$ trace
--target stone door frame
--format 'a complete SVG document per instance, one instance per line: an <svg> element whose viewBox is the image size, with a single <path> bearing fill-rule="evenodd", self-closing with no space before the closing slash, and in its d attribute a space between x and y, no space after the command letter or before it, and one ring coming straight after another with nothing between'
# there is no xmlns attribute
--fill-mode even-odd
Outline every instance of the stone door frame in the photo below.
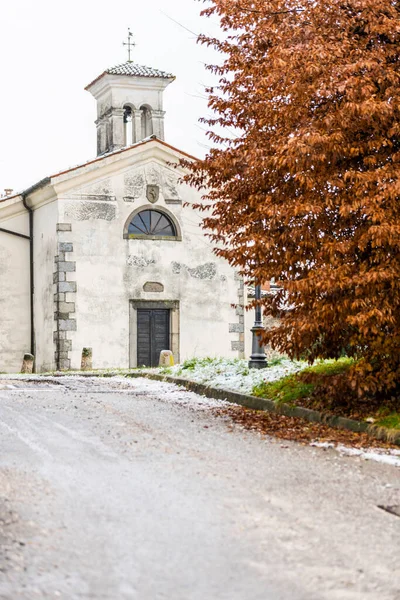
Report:
<svg viewBox="0 0 400 600"><path fill-rule="evenodd" d="M170 309L170 348L173 354L175 364L180 362L180 314L179 301L168 300L164 301L130 300L129 315L129 368L137 368L137 309L146 309L150 310L157 309Z"/></svg>

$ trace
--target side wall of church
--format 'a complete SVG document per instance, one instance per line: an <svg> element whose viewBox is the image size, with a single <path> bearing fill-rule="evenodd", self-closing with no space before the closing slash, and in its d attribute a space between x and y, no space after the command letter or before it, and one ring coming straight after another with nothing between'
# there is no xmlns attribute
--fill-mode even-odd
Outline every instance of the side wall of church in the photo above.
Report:
<svg viewBox="0 0 400 600"><path fill-rule="evenodd" d="M238 357L243 350L243 309L231 307L243 299L243 286L227 263L213 254L210 243L200 227L201 216L189 207L182 207L185 201L193 202L197 199L196 192L188 187L179 185L174 170L157 162L150 162L140 167L131 168L64 194L60 200L60 221L69 228L68 241L73 249L68 259L71 264L71 272L66 274L66 280L74 283L74 293L66 294L65 301L74 305L75 313L65 320L71 347L68 353L71 368L80 368L82 348L93 348L93 368L122 367L136 366L133 348L135 340L134 306L139 302L167 303L166 307L175 306L174 324L176 340L175 360L182 360L195 356L215 356ZM124 230L133 210L161 207L178 223L182 240L124 239ZM153 205L147 197L149 185L155 185L160 195Z"/></svg>
<svg viewBox="0 0 400 600"><path fill-rule="evenodd" d="M24 353L30 352L30 257L29 240L11 235L0 231L0 372L20 372ZM0 221L0 227L6 229L29 235L29 220L26 212L18 216Z"/></svg>
<svg viewBox="0 0 400 600"><path fill-rule="evenodd" d="M57 254L57 232L58 210L57 202L53 201L38 208L34 212L34 249L35 283L34 309L35 319L36 372L43 372L55 369L55 350L53 338L53 333L55 329L54 306L54 295L55 287L54 283L55 263L55 258Z"/></svg>

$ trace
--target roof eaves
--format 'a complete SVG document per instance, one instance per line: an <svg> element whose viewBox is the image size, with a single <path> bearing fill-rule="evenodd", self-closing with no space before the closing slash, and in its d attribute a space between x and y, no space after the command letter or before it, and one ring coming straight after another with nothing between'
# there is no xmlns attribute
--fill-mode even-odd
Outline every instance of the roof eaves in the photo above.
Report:
<svg viewBox="0 0 400 600"><path fill-rule="evenodd" d="M125 152L135 147L138 147L147 143L154 140L148 139L143 141L139 142L127 147L117 150L113 152L106 153L91 160L81 164L75 166L60 172L52 175L51 178L59 177L60 176L79 169L101 161L105 159Z"/></svg>
<svg viewBox="0 0 400 600"><path fill-rule="evenodd" d="M146 139L136 143L129 146L100 156L94 159L89 161L65 170L61 172L51 175L50 179L52 179L61 176L79 169L101 161L107 158L121 154L130 150L141 146L153 141L157 141L162 145L166 147L195 161L200 160L195 157L167 143L153 135Z"/></svg>
<svg viewBox="0 0 400 600"><path fill-rule="evenodd" d="M156 138L160 143L168 148L173 150L179 153L180 154L184 155L190 159L195 161L199 161L200 159L186 152L179 149L164 141L157 138Z"/></svg>
<svg viewBox="0 0 400 600"><path fill-rule="evenodd" d="M20 195L28 195L37 190L47 186L51 181L51 177L46 177L41 180L35 184L23 191Z"/></svg>
<svg viewBox="0 0 400 600"><path fill-rule="evenodd" d="M28 188L18 193L0 199L0 203L7 201L11 199L16 198L19 196L26 196L37 190L47 186L51 182L51 178L47 177L34 184Z"/></svg>
<svg viewBox="0 0 400 600"><path fill-rule="evenodd" d="M107 74L107 71L105 71L102 73L90 83L84 88L86 92L87 91L88 91L90 87L99 81L103 76Z"/></svg>
<svg viewBox="0 0 400 600"><path fill-rule="evenodd" d="M87 92L90 87L96 83L104 76L108 74L113 75L118 75L124 77L154 78L168 79L172 81L176 79L176 77L169 73L141 65L137 65L137 70L134 72L124 72L124 67L126 67L126 64L121 64L107 69L96 78L84 88Z"/></svg>

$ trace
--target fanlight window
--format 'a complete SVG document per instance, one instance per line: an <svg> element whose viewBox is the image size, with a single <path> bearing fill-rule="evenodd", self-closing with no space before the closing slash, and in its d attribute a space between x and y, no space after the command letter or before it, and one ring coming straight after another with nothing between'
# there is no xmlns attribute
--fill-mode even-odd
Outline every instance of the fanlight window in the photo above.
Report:
<svg viewBox="0 0 400 600"><path fill-rule="evenodd" d="M129 237L161 237L176 237L177 235L176 229L174 224L165 214L155 210L143 210L135 215L130 224L128 230Z"/></svg>

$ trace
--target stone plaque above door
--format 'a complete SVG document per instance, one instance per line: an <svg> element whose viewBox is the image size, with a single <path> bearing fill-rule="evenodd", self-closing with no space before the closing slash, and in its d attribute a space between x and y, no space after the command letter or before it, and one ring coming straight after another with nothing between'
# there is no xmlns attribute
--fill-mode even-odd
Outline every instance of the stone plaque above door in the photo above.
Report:
<svg viewBox="0 0 400 600"><path fill-rule="evenodd" d="M143 287L144 292L163 292L164 290L164 285L158 282L146 282Z"/></svg>

